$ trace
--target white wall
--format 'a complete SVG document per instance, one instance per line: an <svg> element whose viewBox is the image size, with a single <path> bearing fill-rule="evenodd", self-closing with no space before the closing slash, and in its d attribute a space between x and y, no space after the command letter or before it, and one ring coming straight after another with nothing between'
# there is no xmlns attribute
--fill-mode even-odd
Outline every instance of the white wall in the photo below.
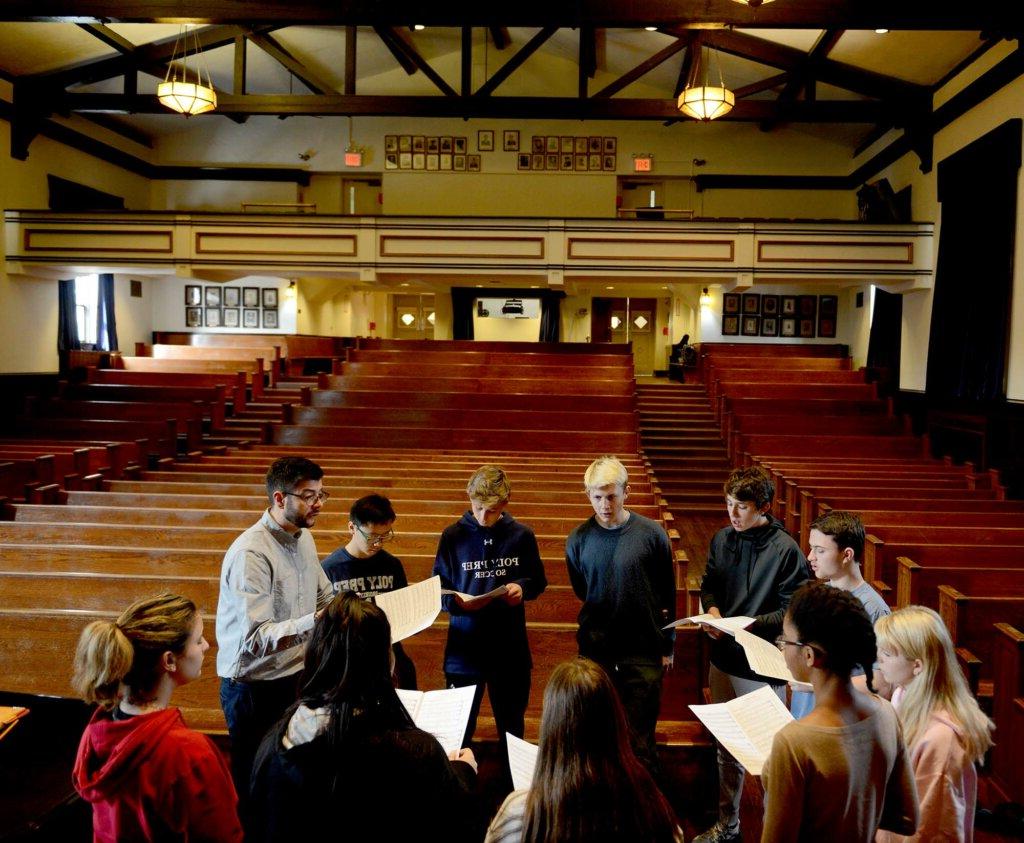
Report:
<svg viewBox="0 0 1024 843"><path fill-rule="evenodd" d="M154 282L150 279L140 279L142 296L138 298L131 296L130 291L132 276L115 274L115 312L119 345L120 350L126 354L133 354L136 342L150 343L152 339L154 307Z"/></svg>
<svg viewBox="0 0 1024 843"><path fill-rule="evenodd" d="M288 334L297 332L296 298L288 294L289 281L280 277L248 276L232 282L228 285L216 284L198 279L168 276L152 280L153 331L193 331L199 333L251 333ZM185 301L185 285L194 285L220 287L230 286L239 287L275 288L278 292L278 329L214 328L190 328L186 326Z"/></svg>
<svg viewBox="0 0 1024 843"><path fill-rule="evenodd" d="M511 341L522 342L539 342L540 317L532 318L510 319L490 317L481 318L474 313L473 321L474 329L474 339L479 340Z"/></svg>

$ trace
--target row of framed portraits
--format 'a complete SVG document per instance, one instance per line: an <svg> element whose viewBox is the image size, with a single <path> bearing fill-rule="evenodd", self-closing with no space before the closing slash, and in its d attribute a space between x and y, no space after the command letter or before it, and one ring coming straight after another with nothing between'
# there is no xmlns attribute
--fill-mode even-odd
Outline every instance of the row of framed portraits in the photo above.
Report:
<svg viewBox="0 0 1024 843"><path fill-rule="evenodd" d="M723 317L733 315L775 317L791 317L801 320L809 319L813 321L819 315L835 321L838 311L838 297L834 295L777 295L750 293L725 293L723 297Z"/></svg>
<svg viewBox="0 0 1024 843"><path fill-rule="evenodd" d="M195 307L186 307L185 314L186 328L197 328L201 327L214 328L279 329L278 309L268 309L228 307Z"/></svg>
<svg viewBox="0 0 1024 843"><path fill-rule="evenodd" d="M747 315L743 314L732 315L724 314L722 318L722 336L737 336L801 338L836 338L836 320L834 316L820 315L816 318L801 318L790 316Z"/></svg>
<svg viewBox="0 0 1024 843"><path fill-rule="evenodd" d="M385 152L385 170L394 170L459 171L477 172L481 171L481 156L476 154L427 153L416 152Z"/></svg>
<svg viewBox="0 0 1024 843"><path fill-rule="evenodd" d="M517 162L517 170L522 171L528 170L533 171L543 170L552 171L616 171L618 157L614 154L532 153L518 153Z"/></svg>
<svg viewBox="0 0 1024 843"><path fill-rule="evenodd" d="M203 287L199 285L185 285L185 304L187 308L239 308L255 308L276 309L278 305L278 289L274 287L259 288L215 285Z"/></svg>

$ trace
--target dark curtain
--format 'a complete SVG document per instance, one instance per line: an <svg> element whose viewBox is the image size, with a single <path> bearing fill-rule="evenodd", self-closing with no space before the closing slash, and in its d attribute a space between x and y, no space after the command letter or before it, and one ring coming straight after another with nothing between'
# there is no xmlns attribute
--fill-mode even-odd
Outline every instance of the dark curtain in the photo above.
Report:
<svg viewBox="0 0 1024 843"><path fill-rule="evenodd" d="M114 276L110 274L100 274L98 278L97 329L97 338L96 349L103 351L117 351L118 347L114 302Z"/></svg>
<svg viewBox="0 0 1024 843"><path fill-rule="evenodd" d="M59 354L63 363L68 352L81 349L77 328L75 285L74 279L69 280L59 280L58 285L59 306L58 311L58 330L57 345Z"/></svg>
<svg viewBox="0 0 1024 843"><path fill-rule="evenodd" d="M929 342L926 394L933 399L991 400L1003 397L1008 344L1016 214L1017 177L1021 162L1022 120L1016 117L938 164L938 198L941 205L941 226Z"/></svg>
<svg viewBox="0 0 1024 843"><path fill-rule="evenodd" d="M474 340L473 315L473 303L478 294L476 289L453 287L451 292L452 298L452 318L453 340Z"/></svg>
<svg viewBox="0 0 1024 843"><path fill-rule="evenodd" d="M903 298L901 294L892 294L876 288L873 314L870 330L867 360L867 366L871 368L887 369L898 375L900 364L902 310Z"/></svg>
<svg viewBox="0 0 1024 843"><path fill-rule="evenodd" d="M452 298L452 314L453 340L474 339L473 322L475 299L482 297L491 298L504 298L541 299L540 335L539 340L543 342L558 342L560 330L560 302L565 296L564 291L552 290L541 290L530 288L498 288L490 289L453 287L451 292Z"/></svg>
<svg viewBox="0 0 1024 843"><path fill-rule="evenodd" d="M547 293L541 297L541 314L539 336L539 341L555 343L560 341L560 302L564 294L551 294Z"/></svg>

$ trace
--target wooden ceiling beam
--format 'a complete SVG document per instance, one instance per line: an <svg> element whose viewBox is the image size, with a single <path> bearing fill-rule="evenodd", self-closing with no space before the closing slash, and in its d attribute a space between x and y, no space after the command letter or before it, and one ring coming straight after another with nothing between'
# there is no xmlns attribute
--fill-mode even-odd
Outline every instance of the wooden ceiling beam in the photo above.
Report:
<svg viewBox="0 0 1024 843"><path fill-rule="evenodd" d="M503 50L511 44L511 39L508 28L504 26L493 25L488 27L490 35L496 49Z"/></svg>
<svg viewBox="0 0 1024 843"><path fill-rule="evenodd" d="M800 68L792 72L789 80L777 98L777 102L780 107L780 112L784 112L786 107L797 99L802 91L807 90L809 94L814 90L814 81L818 66L828 55L838 42L845 30L839 29L823 31L801 64ZM775 122L767 122L761 126L763 131L769 131L775 127ZM813 99L815 95L809 95L808 99Z"/></svg>
<svg viewBox="0 0 1024 843"><path fill-rule="evenodd" d="M333 85L299 61L290 53L271 35L262 33L248 33L247 38L281 65L304 84L309 90L316 94L325 94L336 93Z"/></svg>
<svg viewBox="0 0 1024 843"><path fill-rule="evenodd" d="M345 26L345 51L344 94L349 96L356 95L357 67L357 28L353 26Z"/></svg>
<svg viewBox="0 0 1024 843"><path fill-rule="evenodd" d="M414 75L417 69L415 64L402 48L398 42L393 30L385 27L374 27L374 30L402 68L409 75Z"/></svg>
<svg viewBox="0 0 1024 843"><path fill-rule="evenodd" d="M244 95L246 92L247 78L247 40L242 34L236 37L234 45L233 68L233 93L236 95Z"/></svg>
<svg viewBox="0 0 1024 843"><path fill-rule="evenodd" d="M679 38L655 54L639 64L593 95L594 98L610 97L622 90L635 81L662 64L681 50L687 47L693 40L692 36L688 38Z"/></svg>
<svg viewBox="0 0 1024 843"><path fill-rule="evenodd" d="M396 29L384 30L389 33L395 49L405 54L414 67L422 72L445 96L456 97L457 93L430 65L422 56L400 30Z"/></svg>
<svg viewBox="0 0 1024 843"><path fill-rule="evenodd" d="M124 55L130 55L136 50L136 45L129 41L105 24L99 23L79 23L79 27L114 49L118 52Z"/></svg>
<svg viewBox="0 0 1024 843"><path fill-rule="evenodd" d="M557 27L545 27L540 30L485 82L476 92L477 97L487 97L510 76L557 31Z"/></svg>

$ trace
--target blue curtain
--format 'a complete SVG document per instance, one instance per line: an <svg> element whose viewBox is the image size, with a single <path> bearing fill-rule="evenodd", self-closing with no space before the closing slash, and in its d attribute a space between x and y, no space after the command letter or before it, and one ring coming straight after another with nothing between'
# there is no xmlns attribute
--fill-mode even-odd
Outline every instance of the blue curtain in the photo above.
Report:
<svg viewBox="0 0 1024 843"><path fill-rule="evenodd" d="M77 350L81 347L77 329L75 287L74 279L60 280L58 284L59 305L58 312L58 331L57 344L59 355L65 356L69 351Z"/></svg>
<svg viewBox="0 0 1024 843"><path fill-rule="evenodd" d="M118 351L118 343L114 303L114 276L110 274L100 274L98 278L97 331L96 349L102 351Z"/></svg>

